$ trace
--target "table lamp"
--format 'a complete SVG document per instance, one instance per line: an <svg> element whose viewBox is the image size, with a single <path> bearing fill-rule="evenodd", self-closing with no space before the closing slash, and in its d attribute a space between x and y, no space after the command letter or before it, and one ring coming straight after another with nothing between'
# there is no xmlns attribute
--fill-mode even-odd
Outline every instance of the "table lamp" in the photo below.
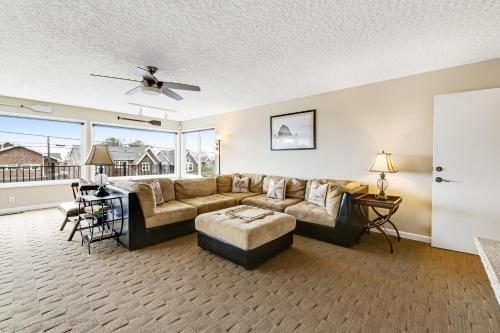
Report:
<svg viewBox="0 0 500 333"><path fill-rule="evenodd" d="M106 190L105 186L107 183L107 177L104 171L103 165L114 165L110 152L107 146L101 145L93 145L91 150L86 160L85 165L94 165L98 166L98 175L96 175L96 183L100 186L95 196L100 197L104 197L110 195Z"/></svg>
<svg viewBox="0 0 500 333"><path fill-rule="evenodd" d="M387 200L388 197L385 193L388 187L388 182L385 178L385 173L395 173L398 171L392 161L392 154L383 152L376 154L369 171L374 172L380 172L380 177L377 182L377 187L379 188L379 192L376 196L377 199L382 200Z"/></svg>

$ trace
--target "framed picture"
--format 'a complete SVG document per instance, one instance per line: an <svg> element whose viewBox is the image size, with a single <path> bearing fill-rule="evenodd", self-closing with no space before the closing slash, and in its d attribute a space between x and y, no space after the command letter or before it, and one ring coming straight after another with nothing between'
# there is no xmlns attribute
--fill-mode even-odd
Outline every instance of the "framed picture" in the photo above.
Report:
<svg viewBox="0 0 500 333"><path fill-rule="evenodd" d="M315 134L316 120L315 121L316 110L310 110L274 116L270 116L270 122L271 150L299 150L316 149L316 138Z"/></svg>

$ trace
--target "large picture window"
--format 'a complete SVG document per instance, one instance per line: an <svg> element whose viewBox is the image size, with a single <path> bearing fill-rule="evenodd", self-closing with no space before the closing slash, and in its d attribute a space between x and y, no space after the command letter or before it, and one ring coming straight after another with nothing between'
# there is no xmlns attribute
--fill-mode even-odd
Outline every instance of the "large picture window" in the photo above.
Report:
<svg viewBox="0 0 500 333"><path fill-rule="evenodd" d="M182 173L185 177L194 176L211 176L215 174L215 129L208 129L204 130L192 131L183 132L183 167Z"/></svg>
<svg viewBox="0 0 500 333"><path fill-rule="evenodd" d="M51 120L13 116L0 115L0 183L14 183L38 181L48 181L77 179L81 178L81 158L80 146L83 123Z"/></svg>
<svg viewBox="0 0 500 333"><path fill-rule="evenodd" d="M105 173L110 177L136 176L149 175L175 175L177 133L173 132L112 126L93 124L93 136L94 144L103 144L108 146L115 165L105 167Z"/></svg>

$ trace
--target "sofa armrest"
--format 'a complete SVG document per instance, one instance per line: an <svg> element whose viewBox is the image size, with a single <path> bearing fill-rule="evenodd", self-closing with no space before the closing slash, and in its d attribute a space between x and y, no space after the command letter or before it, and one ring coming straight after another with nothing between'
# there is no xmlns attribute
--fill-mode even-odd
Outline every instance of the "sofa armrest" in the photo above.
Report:
<svg viewBox="0 0 500 333"><path fill-rule="evenodd" d="M335 228L341 230L345 233L345 245L350 245L355 242L357 237L361 230L365 228L366 224L360 212L358 207L352 204L351 199L366 193L368 193L368 185L361 185L355 189L345 192L342 197L336 222Z"/></svg>

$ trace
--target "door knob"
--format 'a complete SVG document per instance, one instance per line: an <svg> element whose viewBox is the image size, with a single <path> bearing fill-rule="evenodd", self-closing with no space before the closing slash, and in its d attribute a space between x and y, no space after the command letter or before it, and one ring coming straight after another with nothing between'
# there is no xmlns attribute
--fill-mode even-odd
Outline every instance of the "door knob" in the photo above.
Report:
<svg viewBox="0 0 500 333"><path fill-rule="evenodd" d="M436 169L436 171L440 172L444 170L443 169L441 166L437 166Z"/></svg>

